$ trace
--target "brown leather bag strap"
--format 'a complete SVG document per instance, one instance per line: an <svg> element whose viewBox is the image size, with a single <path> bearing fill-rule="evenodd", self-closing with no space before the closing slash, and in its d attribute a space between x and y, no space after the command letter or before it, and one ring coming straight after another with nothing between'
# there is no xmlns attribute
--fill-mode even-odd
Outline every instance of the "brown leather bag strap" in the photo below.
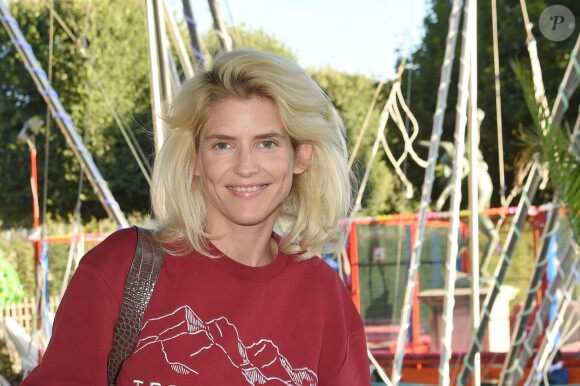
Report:
<svg viewBox="0 0 580 386"><path fill-rule="evenodd" d="M136 227L138 239L134 257L125 283L123 298L118 318L114 328L112 349L108 356L107 373L109 385L115 385L117 377L120 371L123 361L132 353L139 333L142 327L143 317L148 304L160 274L163 263L164 255L163 249L154 238L150 230Z"/></svg>

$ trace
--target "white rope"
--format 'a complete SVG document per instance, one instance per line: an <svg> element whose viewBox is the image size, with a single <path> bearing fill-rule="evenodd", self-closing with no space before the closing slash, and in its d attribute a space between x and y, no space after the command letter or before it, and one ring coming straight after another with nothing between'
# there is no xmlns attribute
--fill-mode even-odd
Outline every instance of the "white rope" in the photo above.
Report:
<svg viewBox="0 0 580 386"><path fill-rule="evenodd" d="M365 170L353 207L349 216L349 223L361 209L362 198L369 178L373 163L376 157L381 139L382 138L390 115L391 107L389 107L395 103L396 94L395 90L400 86L400 81L402 73L404 69L404 59L399 66L397 76L393 84L386 103L381 112L379 119L379 123L377 128L377 132L371 153L368 161ZM350 231L348 228L346 232Z"/></svg>
<svg viewBox="0 0 580 386"><path fill-rule="evenodd" d="M400 167L398 162L395 160L393 155L384 136L380 138L384 150L389 160L393 164L396 173L402 182L405 187L405 195L407 199L412 198L413 194L413 187L412 183L408 180L406 176Z"/></svg>
<svg viewBox="0 0 580 386"><path fill-rule="evenodd" d="M397 126L402 134L405 141L405 151L410 154L413 159L417 164L423 168L427 168L427 161L420 158L416 153L413 148L413 143L418 135L419 131L419 127L418 123L416 119L408 107L399 86L399 88L397 91L397 96L400 104L407 117L411 122L413 129L412 135L409 138L406 126L399 114L397 121Z"/></svg>
<svg viewBox="0 0 580 386"><path fill-rule="evenodd" d="M355 158L357 156L358 152L360 146L365 133L368 127L369 121L381 91L387 78L383 78L379 83L376 88L370 105L368 109L362 126L360 130L354 147L353 148L348 164L349 170L351 169Z"/></svg>

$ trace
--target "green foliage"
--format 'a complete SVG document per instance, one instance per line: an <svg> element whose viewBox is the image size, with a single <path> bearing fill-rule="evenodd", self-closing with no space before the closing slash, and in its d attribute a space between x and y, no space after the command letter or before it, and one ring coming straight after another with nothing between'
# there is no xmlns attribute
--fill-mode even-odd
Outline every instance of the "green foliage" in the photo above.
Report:
<svg viewBox="0 0 580 386"><path fill-rule="evenodd" d="M557 195L562 207L567 209L566 214L576 241L580 240L580 157L571 145L571 140L569 132L569 128L551 127L546 115L537 103L534 97L534 90L529 71L525 70L519 63L513 62L512 67L520 83L525 96L528 108L536 129L537 136L541 141L541 153L543 161L548 163L551 185ZM541 132L543 126L547 128L545 133Z"/></svg>
<svg viewBox="0 0 580 386"><path fill-rule="evenodd" d="M14 364L10 356L6 341L4 339L0 339L0 371L1 369L0 375L1 375L8 380L16 379L18 375L14 370Z"/></svg>
<svg viewBox="0 0 580 386"><path fill-rule="evenodd" d="M516 163L518 154L528 145L519 138L520 132L534 124L526 110L522 90L508 64L514 59L529 67L529 54L526 45L526 34L519 2L497 2L499 51L503 130L504 156L508 194L516 179ZM424 22L424 39L408 59L414 66L411 78L411 109L417 118L421 130L418 140L427 140L431 133L436 102L436 94L439 84L452 1L447 0L432 0L430 10ZM478 2L478 105L486 114L480 130L481 141L480 148L487 164L497 193L492 196L492 206L500 206L498 145L496 123L491 11L491 2ZM544 37L539 31L537 21L542 11L554 2L544 0L527 2L528 17L534 24L533 33L536 39L548 100L553 100L568 61L570 52L575 42L575 35L561 42L554 42ZM455 125L455 107L457 99L457 86L461 40L458 36L450 88L445 115L442 140L452 141ZM414 168L409 171L409 177L416 186L421 186L423 179L423 169ZM573 0L564 0L557 3L568 7L575 16L580 14L580 2ZM433 197L439 196L443 186L434 185ZM579 99L577 95L569 104L577 107ZM540 194L536 201L550 199L544 194ZM403 76L403 90L407 89L407 76Z"/></svg>
<svg viewBox="0 0 580 386"><path fill-rule="evenodd" d="M148 206L148 188L119 131L100 91L102 89L120 116L137 131L136 135L147 153L151 154L152 142L139 123L149 112L148 68L143 30L143 7L139 0L116 2L111 0L77 1L68 0L54 3L55 9L72 31L74 40L55 22L53 64L53 88L58 92L61 101L84 140L96 163L121 207L125 211L146 211ZM31 224L31 196L29 180L29 157L26 145L16 142L16 136L27 119L33 116L46 117L46 106L4 29L0 29L0 155L0 172L2 188L0 195L2 227ZM48 210L57 218L67 218L76 204L79 184L80 166L56 125L51 121L49 157L49 165L44 164L47 135L46 126L37 137L39 186L44 186L44 169L48 165ZM49 56L49 12L46 1L22 0L9 5L13 15L44 70L48 70ZM81 194L83 201L82 214L85 219L106 216L91 186L85 180Z"/></svg>
<svg viewBox="0 0 580 386"><path fill-rule="evenodd" d="M0 251L2 251L5 261L13 267L16 272L23 290L23 296L28 297L33 295L35 286L34 277L34 253L32 243L28 241L26 232L22 231L18 231L11 230L2 233L2 237L0 237Z"/></svg>
<svg viewBox="0 0 580 386"><path fill-rule="evenodd" d="M12 264L9 263L3 256L2 250L0 248L0 308L11 303L16 303L22 300L23 296L23 287L20 281L19 276Z"/></svg>

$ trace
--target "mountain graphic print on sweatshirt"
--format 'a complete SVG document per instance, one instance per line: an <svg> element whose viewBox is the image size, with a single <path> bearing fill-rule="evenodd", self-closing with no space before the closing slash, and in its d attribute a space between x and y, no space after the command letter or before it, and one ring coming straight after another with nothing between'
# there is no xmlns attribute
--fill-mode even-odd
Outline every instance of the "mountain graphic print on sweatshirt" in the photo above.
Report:
<svg viewBox="0 0 580 386"><path fill-rule="evenodd" d="M161 350L169 366L174 371L180 374L190 374L194 378L204 372L205 362L221 363L224 368L233 368L238 370L244 377L249 385L263 385L276 384L308 386L318 386L317 377L313 370L307 369L294 369L287 359L281 354L278 347L272 341L264 339L247 346L241 341L236 327L223 317L205 322L199 318L189 306L183 306L170 314L148 320L144 325L141 332L141 337L134 351L135 360L138 360L140 352L147 350Z"/></svg>

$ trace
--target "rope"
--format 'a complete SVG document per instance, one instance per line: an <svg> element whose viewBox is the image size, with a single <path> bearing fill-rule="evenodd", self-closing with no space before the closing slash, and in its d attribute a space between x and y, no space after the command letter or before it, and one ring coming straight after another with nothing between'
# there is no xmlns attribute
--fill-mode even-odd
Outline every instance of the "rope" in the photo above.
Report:
<svg viewBox="0 0 580 386"><path fill-rule="evenodd" d="M407 178L400 167L400 163L395 160L393 155L384 136L381 136L380 140L383 146L383 148L389 160L393 165L396 173L401 180L405 187L405 194L408 199L412 198L413 192L413 186L411 182Z"/></svg>
<svg viewBox="0 0 580 386"><path fill-rule="evenodd" d="M352 165L357 154L361 143L369 123L370 119L378 98L386 80L386 78L380 81L376 88L370 105L368 109L360 131L359 132L355 145L353 148L348 164L349 170L352 169Z"/></svg>
<svg viewBox="0 0 580 386"><path fill-rule="evenodd" d="M414 141L418 135L419 131L419 127L418 123L416 119L408 107L406 102L399 87L397 91L397 97L401 106L405 113L405 117L411 120L413 128L413 133L409 138L407 128L401 117L400 113L397 108L397 117L396 122L399 129L405 141L405 150L404 154L409 153L413 159L420 167L425 168L427 167L427 160L424 160L419 157L414 150L412 145ZM403 158L403 155L400 157Z"/></svg>
<svg viewBox="0 0 580 386"><path fill-rule="evenodd" d="M399 72L396 79L393 83L392 88L387 101L379 117L379 124L377 129L377 133L369 159L367 163L363 177L360 184L356 199L351 212L348 217L350 222L361 209L362 198L369 178L373 163L378 151L379 145L385 129L390 113L390 107L395 101L395 90L398 84L400 84L400 77L403 67L399 66ZM351 230L347 229L347 233Z"/></svg>
<svg viewBox="0 0 580 386"><path fill-rule="evenodd" d="M397 175L400 179L405 187L405 193L407 198L411 198L413 193L413 186L406 176L400 166L406 158L408 153L421 167L427 167L427 162L419 158L414 150L412 145L418 134L418 125L417 121L407 106L401 91L401 76L404 69L405 61L404 58L399 65L396 81L393 82L388 100L383 109L379 118L379 127L371 155L366 168L356 201L354 210L350 216L352 218L359 209L362 201L362 194L367 183L371 167L378 150L379 140L382 145L387 157L393 166ZM403 152L400 157L396 160L389 146L384 134L389 117L391 116L396 126L402 134L405 144ZM381 81L375 90L375 93L364 120L363 125L358 135L355 145L348 162L349 168L352 168L353 163L356 156L365 133L373 110L380 92L385 81ZM411 136L408 135L400 112L398 108L397 100L408 117L411 121L413 126L413 132Z"/></svg>

